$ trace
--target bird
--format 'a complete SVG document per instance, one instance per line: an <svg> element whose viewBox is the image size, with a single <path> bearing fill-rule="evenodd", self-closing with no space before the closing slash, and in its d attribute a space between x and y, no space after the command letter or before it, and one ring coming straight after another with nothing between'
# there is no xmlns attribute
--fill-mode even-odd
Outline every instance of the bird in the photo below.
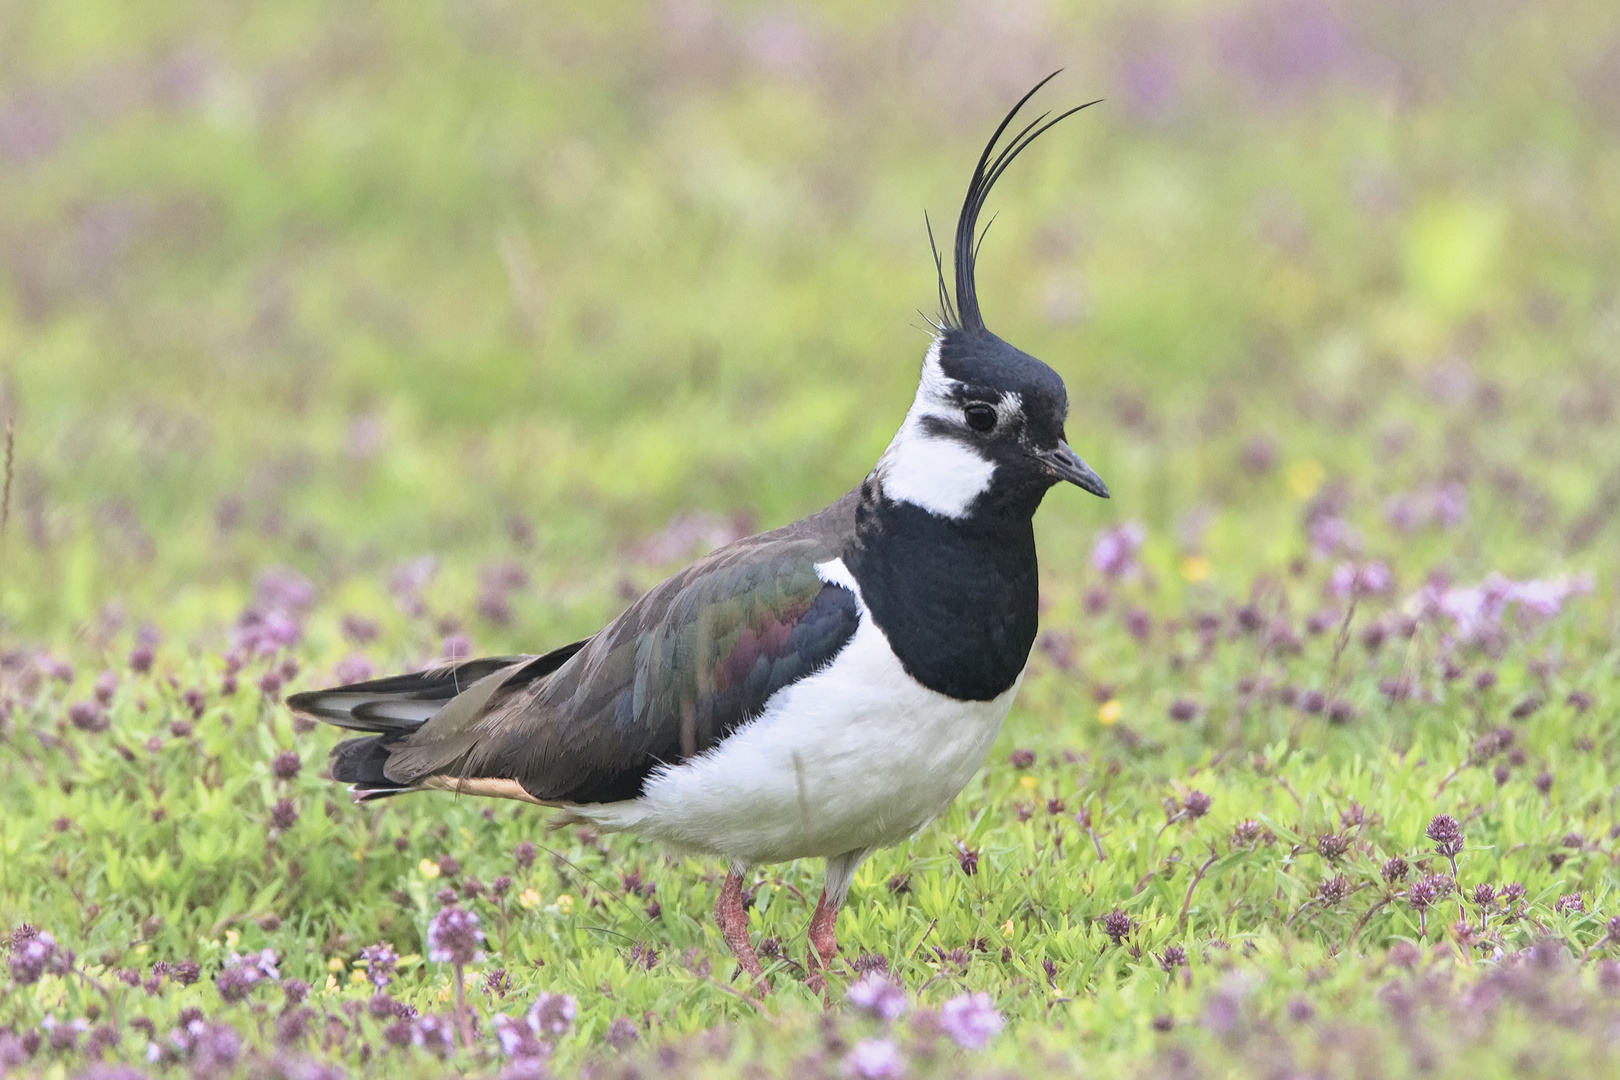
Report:
<svg viewBox="0 0 1620 1080"><path fill-rule="evenodd" d="M1107 484L1066 442L1067 390L1056 370L986 328L975 285L979 215L993 186L1017 157L1053 125L1096 102L1038 116L1004 141L1018 114L1056 71L1021 97L997 127L977 162L955 227L953 296L925 214L940 298L915 397L892 441L860 485L817 514L722 546L655 586L595 634L540 654L487 657L288 697L295 712L358 733L330 751L330 774L360 803L424 790L506 798L563 810L558 821L637 835L670 851L723 859L728 869L714 910L721 936L761 995L769 989L749 932L744 877L756 866L806 858L825 859L823 889L808 927L806 983L823 995L838 958L836 923L857 869L873 851L903 843L941 815L986 760L1023 678L1038 626L1038 567L1032 520L1047 491L1063 482L1108 499Z"/></svg>

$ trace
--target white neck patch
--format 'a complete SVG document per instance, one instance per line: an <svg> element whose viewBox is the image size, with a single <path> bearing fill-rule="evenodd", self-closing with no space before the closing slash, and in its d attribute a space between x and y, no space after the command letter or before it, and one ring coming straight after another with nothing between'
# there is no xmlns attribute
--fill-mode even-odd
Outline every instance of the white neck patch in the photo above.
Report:
<svg viewBox="0 0 1620 1080"><path fill-rule="evenodd" d="M961 423L960 409L950 394L956 383L945 375L939 363L940 342L936 340L927 353L917 394L903 424L875 467L884 495L892 500L910 503L939 516L961 520L974 500L991 486L995 464L961 441L930 433L923 422L925 416L957 424Z"/></svg>

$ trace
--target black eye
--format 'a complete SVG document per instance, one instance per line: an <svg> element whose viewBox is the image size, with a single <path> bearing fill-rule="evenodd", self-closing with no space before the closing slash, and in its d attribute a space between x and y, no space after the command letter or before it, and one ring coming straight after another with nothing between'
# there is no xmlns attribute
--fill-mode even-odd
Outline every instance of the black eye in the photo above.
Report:
<svg viewBox="0 0 1620 1080"><path fill-rule="evenodd" d="M964 417L969 427L976 431L983 432L990 431L995 425L997 421L997 416L994 408L987 404L975 403L967 406L964 410Z"/></svg>

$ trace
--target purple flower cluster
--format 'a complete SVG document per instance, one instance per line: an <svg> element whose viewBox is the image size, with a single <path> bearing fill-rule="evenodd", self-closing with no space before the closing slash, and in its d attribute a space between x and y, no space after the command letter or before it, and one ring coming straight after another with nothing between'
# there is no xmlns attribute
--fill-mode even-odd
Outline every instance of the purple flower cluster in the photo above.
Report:
<svg viewBox="0 0 1620 1080"><path fill-rule="evenodd" d="M572 995L543 993L522 1018L516 1018L500 1013L492 1019L496 1035L504 1053L513 1058L544 1058L550 1055L552 1048L551 1040L567 1033L577 1014L577 1001Z"/></svg>
<svg viewBox="0 0 1620 1080"><path fill-rule="evenodd" d="M845 1074L865 1080L894 1080L906 1073L907 1063L897 1044L890 1038L868 1038L860 1041L851 1049L844 1062Z"/></svg>
<svg viewBox="0 0 1620 1080"><path fill-rule="evenodd" d="M452 903L443 909L431 920L428 933L429 959L434 962L461 965L482 960L484 955L480 947L484 940L484 934L479 928L479 918L476 914Z"/></svg>
<svg viewBox="0 0 1620 1080"><path fill-rule="evenodd" d="M63 975L72 968L74 954L69 950L60 949L51 934L24 924L14 931L10 967L11 977L19 985L30 985L37 982L44 974Z"/></svg>
<svg viewBox="0 0 1620 1080"><path fill-rule="evenodd" d="M1328 581L1328 591L1332 596L1342 599L1354 596L1375 596L1388 594L1394 587L1394 577L1387 564L1382 561L1376 560L1364 563L1340 562L1333 568Z"/></svg>
<svg viewBox="0 0 1620 1080"><path fill-rule="evenodd" d="M1309 540L1313 554L1319 558L1324 559L1337 555L1352 555L1361 551L1362 541L1361 534L1342 518L1332 514L1322 514L1313 518L1308 525Z"/></svg>
<svg viewBox="0 0 1620 1080"><path fill-rule="evenodd" d="M367 962L367 974L370 981L380 989L385 987L391 982L400 957L388 943L380 943L361 949L361 957Z"/></svg>
<svg viewBox="0 0 1620 1080"><path fill-rule="evenodd" d="M940 1026L958 1045L966 1049L983 1049L1004 1026L1004 1021L988 993L962 994L945 1003L940 1013Z"/></svg>
<svg viewBox="0 0 1620 1080"><path fill-rule="evenodd" d="M242 1037L235 1028L222 1022L209 1022L202 1017L199 1011L192 1009L181 1015L182 1025L171 1033L170 1040L176 1050L191 1063L193 1077L225 1076L232 1072L242 1051ZM155 1047L148 1050L149 1058Z"/></svg>
<svg viewBox="0 0 1620 1080"><path fill-rule="evenodd" d="M1445 587L1432 583L1418 595L1416 603L1426 616L1450 619L1457 639L1465 644L1486 644L1499 640L1503 632L1503 621L1511 606L1517 605L1522 614L1542 621L1555 617L1569 600L1593 592L1593 580L1587 575L1558 578L1515 581L1493 572L1481 584L1464 587Z"/></svg>
<svg viewBox="0 0 1620 1080"><path fill-rule="evenodd" d="M1430 489L1393 495L1384 503L1384 517L1387 522L1403 533L1433 527L1453 527L1460 524L1467 518L1469 507L1467 489L1461 483L1448 483Z"/></svg>
<svg viewBox="0 0 1620 1080"><path fill-rule="evenodd" d="M1447 814L1439 814L1432 819L1426 830L1426 835L1435 842L1435 851L1446 858L1453 858L1464 849L1464 833L1454 817Z"/></svg>
<svg viewBox="0 0 1620 1080"><path fill-rule="evenodd" d="M278 982L280 978L276 954L269 948L259 953L242 956L232 954L215 982L222 999L228 1002L242 1001L254 987L264 982Z"/></svg>
<svg viewBox="0 0 1620 1080"><path fill-rule="evenodd" d="M846 996L852 1005L886 1022L891 1022L905 1013L909 1007L909 1002L904 988L879 972L870 972L850 986Z"/></svg>
<svg viewBox="0 0 1620 1080"><path fill-rule="evenodd" d="M1455 884L1452 878L1447 875L1430 874L1414 883L1407 891L1407 901L1415 911L1423 912L1440 900L1450 894Z"/></svg>
<svg viewBox="0 0 1620 1080"><path fill-rule="evenodd" d="M1092 565L1099 571L1110 578L1119 579L1135 575L1140 569L1138 556L1146 536L1145 529L1138 522L1128 522L1113 528L1103 531L1095 541L1091 554Z"/></svg>
<svg viewBox="0 0 1620 1080"><path fill-rule="evenodd" d="M285 568L272 568L260 576L256 589L255 602L239 615L234 634L234 647L249 655L269 656L297 644L302 638L302 622L304 615L314 603L318 594L315 585L298 572Z"/></svg>

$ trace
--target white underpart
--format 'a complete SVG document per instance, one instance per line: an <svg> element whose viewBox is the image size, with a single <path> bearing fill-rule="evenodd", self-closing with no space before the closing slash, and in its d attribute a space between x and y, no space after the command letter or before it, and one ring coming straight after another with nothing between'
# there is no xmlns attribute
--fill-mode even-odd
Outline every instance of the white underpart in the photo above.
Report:
<svg viewBox="0 0 1620 1080"><path fill-rule="evenodd" d="M963 423L961 406L952 398L952 391L958 384L945 375L939 363L940 343L936 340L927 353L917 394L905 420L876 467L884 495L891 499L913 504L940 516L955 519L964 518L970 505L991 483L996 465L960 440L929 433L923 419L931 417L960 427ZM1008 395L997 411L1019 408L1015 395Z"/></svg>
<svg viewBox="0 0 1620 1080"><path fill-rule="evenodd" d="M810 857L829 858L828 888L838 901L856 867L868 851L902 842L939 816L978 770L995 740L1022 678L993 701L961 702L923 687L906 673L861 600L859 587L840 559L816 567L822 579L853 591L861 613L857 631L830 665L774 694L761 715L703 754L681 764L659 769L636 800L569 808L604 828L633 832L677 849L711 853L743 865Z"/></svg>

